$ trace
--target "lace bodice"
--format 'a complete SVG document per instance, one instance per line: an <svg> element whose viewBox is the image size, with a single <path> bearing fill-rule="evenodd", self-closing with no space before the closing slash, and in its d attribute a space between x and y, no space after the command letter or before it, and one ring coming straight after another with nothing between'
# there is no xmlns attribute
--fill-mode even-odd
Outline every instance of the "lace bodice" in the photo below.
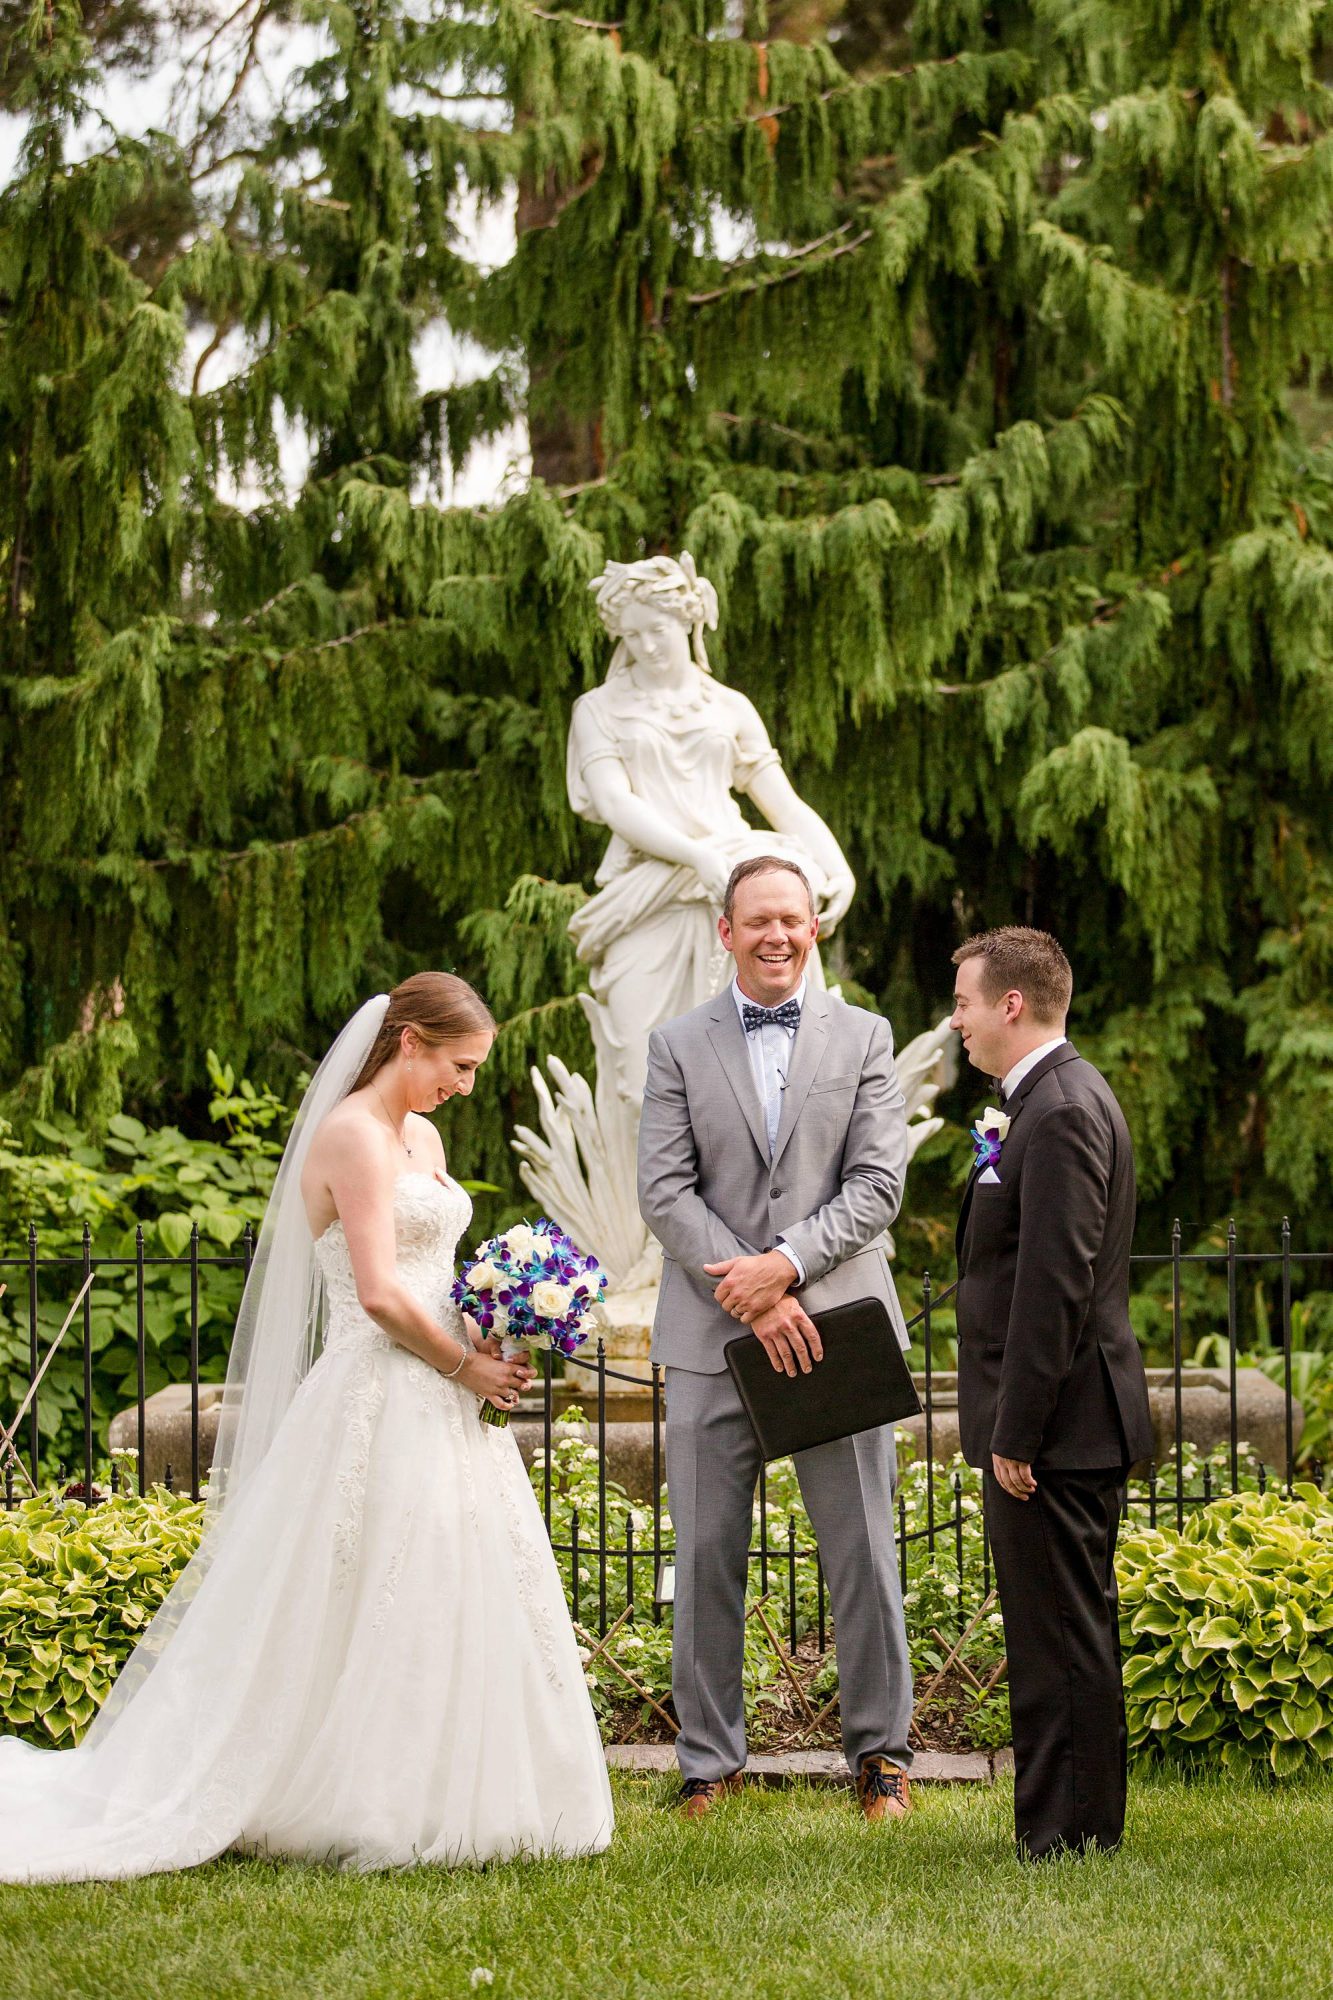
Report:
<svg viewBox="0 0 1333 2000"><path fill-rule="evenodd" d="M457 1245L472 1216L472 1204L466 1192L453 1180L441 1181L428 1172L410 1172L397 1178L393 1195L398 1276L423 1306L452 1333L459 1315L450 1297ZM326 1351L371 1338L376 1346L388 1339L361 1308L343 1224L335 1219L316 1241L315 1252L326 1283L326 1313L324 1345Z"/></svg>

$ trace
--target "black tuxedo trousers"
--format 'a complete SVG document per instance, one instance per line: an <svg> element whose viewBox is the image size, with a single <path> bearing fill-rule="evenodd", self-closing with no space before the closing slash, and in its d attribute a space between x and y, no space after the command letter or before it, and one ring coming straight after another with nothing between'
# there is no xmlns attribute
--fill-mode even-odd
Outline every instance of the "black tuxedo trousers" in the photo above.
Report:
<svg viewBox="0 0 1333 2000"><path fill-rule="evenodd" d="M1007 1648L1015 1765L1015 1827L1019 1857L1036 1860L1063 1851L1116 1847L1123 1832L1126 1798L1127 1737L1122 1685L1114 1559L1125 1471L1116 1469L1037 1473L1037 1491L1023 1502L1007 1494L990 1470L984 1474L984 1499Z"/></svg>

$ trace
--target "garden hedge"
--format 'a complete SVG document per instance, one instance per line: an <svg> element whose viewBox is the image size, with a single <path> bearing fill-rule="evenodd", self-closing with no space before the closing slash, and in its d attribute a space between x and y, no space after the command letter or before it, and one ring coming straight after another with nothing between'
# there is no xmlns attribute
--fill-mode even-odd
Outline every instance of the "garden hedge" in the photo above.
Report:
<svg viewBox="0 0 1333 2000"><path fill-rule="evenodd" d="M81 1500L41 1494L0 1515L0 1718L5 1730L49 1747L77 1741L97 1711L138 1638L197 1547L202 1528L204 1505L155 1487L146 1498L126 1494L86 1507Z"/></svg>
<svg viewBox="0 0 1333 2000"><path fill-rule="evenodd" d="M1333 1502L1311 1485L1299 1485L1291 1498L1248 1491L1198 1509L1181 1530L1127 1528L1119 1557L1124 1676L1131 1751L1264 1768L1281 1778L1333 1757ZM204 1506L158 1488L142 1500L130 1492L85 1508L81 1500L42 1494L0 1515L0 1728L47 1745L78 1741L142 1631L199 1543ZM557 1539L568 1542L572 1506L579 1505L582 1531L597 1538L589 1447L568 1436L557 1444L554 1487ZM952 1571L941 1553L925 1562L907 1592L917 1672L928 1671L922 1628L952 1612ZM669 1689L670 1631L644 1620L620 1633L615 1654L659 1700ZM756 1638L746 1657L747 1702L762 1701L776 1664ZM590 1690L604 1720L623 1694L616 1674L594 1673ZM787 1510L797 1497L784 1489L769 1498L777 1568ZM615 1490L608 1492L611 1538L631 1506ZM829 1656L827 1693L836 1686L836 1656ZM595 1578L585 1569L580 1582L590 1595ZM810 1620L803 1591L798 1623ZM615 1590L611 1611L623 1608L623 1592Z"/></svg>
<svg viewBox="0 0 1333 2000"><path fill-rule="evenodd" d="M1179 1532L1145 1529L1123 1536L1119 1558L1121 1618L1130 1750L1184 1756L1227 1765L1265 1766L1281 1778L1333 1756L1333 1502L1311 1484L1299 1484L1292 1494L1244 1492L1197 1510Z"/></svg>

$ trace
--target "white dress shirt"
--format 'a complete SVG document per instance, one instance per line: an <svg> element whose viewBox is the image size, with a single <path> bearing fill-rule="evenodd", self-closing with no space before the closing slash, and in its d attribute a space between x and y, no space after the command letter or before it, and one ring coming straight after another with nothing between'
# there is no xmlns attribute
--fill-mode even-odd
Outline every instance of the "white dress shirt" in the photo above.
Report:
<svg viewBox="0 0 1333 2000"><path fill-rule="evenodd" d="M1068 1038L1062 1034L1041 1045L1019 1060L1002 1079L1000 1086L1002 1102L1006 1102L1028 1074L1051 1053L1065 1044Z"/></svg>
<svg viewBox="0 0 1333 2000"><path fill-rule="evenodd" d="M733 979L732 992L746 1042L757 1093L763 1114L771 1158L776 1143L791 1052L797 1031L771 1022L749 1032L744 1029L744 1006L764 1003L752 1002L741 990L738 980ZM798 1283L804 1283L806 1274L802 1261L783 1239L778 1238L774 1244L792 1264L797 1274ZM800 1008L805 999L806 981L804 976L795 993L790 996Z"/></svg>

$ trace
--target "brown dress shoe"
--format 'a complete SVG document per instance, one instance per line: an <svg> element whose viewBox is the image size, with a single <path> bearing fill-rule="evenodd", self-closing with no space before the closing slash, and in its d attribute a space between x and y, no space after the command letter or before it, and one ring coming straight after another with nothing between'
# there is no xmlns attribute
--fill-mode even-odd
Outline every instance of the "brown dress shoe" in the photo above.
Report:
<svg viewBox="0 0 1333 2000"><path fill-rule="evenodd" d="M911 1809L910 1788L907 1774L884 1757L875 1755L863 1758L856 1783L857 1795L865 1821L877 1824L887 1819L903 1819Z"/></svg>
<svg viewBox="0 0 1333 2000"><path fill-rule="evenodd" d="M743 1775L740 1771L716 1780L696 1778L685 1780L676 1804L680 1817L691 1820L702 1819L712 1811L716 1803L725 1795L739 1793L743 1787Z"/></svg>

